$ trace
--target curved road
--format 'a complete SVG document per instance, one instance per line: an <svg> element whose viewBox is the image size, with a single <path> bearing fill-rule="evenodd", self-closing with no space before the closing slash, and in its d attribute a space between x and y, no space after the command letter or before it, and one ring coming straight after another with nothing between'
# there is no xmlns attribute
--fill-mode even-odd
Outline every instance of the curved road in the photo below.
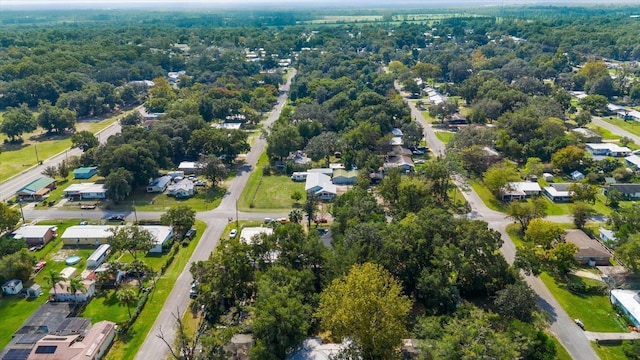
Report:
<svg viewBox="0 0 640 360"><path fill-rule="evenodd" d="M550 322L550 329L574 359L585 360L598 360L599 358L591 346L589 340L582 331L567 314L550 292L541 279L533 276L526 276L525 280L536 293L538 306L549 314ZM470 187L462 187L459 181L456 181L473 211L467 214L468 218L486 221L490 228L500 232L503 242L501 250L509 264L514 262L516 250L516 246L506 232L506 226L513 222L502 213L489 209L474 190ZM445 154L445 146L436 136L430 125L424 118L413 102L408 100L406 96L402 96L411 108L412 117L423 126L425 138L430 149L438 156ZM550 220L562 222L571 222L571 217L549 217ZM395 87L400 91L397 82Z"/></svg>

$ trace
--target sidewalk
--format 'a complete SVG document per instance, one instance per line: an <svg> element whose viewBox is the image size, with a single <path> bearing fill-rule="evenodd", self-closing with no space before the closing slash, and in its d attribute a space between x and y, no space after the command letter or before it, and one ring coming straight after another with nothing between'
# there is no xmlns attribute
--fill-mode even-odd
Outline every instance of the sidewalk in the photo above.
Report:
<svg viewBox="0 0 640 360"><path fill-rule="evenodd" d="M585 336L591 341L614 340L640 340L640 332L615 333L611 333L593 332L585 331Z"/></svg>

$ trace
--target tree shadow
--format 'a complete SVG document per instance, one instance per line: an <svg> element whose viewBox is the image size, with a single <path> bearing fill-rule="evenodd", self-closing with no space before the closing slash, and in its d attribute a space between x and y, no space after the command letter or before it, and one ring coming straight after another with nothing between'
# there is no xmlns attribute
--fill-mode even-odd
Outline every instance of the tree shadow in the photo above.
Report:
<svg viewBox="0 0 640 360"><path fill-rule="evenodd" d="M54 133L45 132L35 135L29 136L29 140L37 142L48 141L58 140L62 140L70 138L73 134L68 131L64 131L66 132L52 132Z"/></svg>

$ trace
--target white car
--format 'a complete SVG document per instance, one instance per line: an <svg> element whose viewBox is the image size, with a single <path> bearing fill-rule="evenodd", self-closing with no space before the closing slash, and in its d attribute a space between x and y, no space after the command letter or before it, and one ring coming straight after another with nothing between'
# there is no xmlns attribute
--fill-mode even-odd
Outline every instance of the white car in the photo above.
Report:
<svg viewBox="0 0 640 360"><path fill-rule="evenodd" d="M237 234L237 230L236 229L232 229L229 234L230 239L231 238L235 238Z"/></svg>

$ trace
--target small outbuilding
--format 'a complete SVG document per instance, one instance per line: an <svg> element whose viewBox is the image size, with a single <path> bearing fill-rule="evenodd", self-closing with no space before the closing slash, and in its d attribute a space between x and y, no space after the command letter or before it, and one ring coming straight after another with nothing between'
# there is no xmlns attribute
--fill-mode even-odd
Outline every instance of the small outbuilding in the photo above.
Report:
<svg viewBox="0 0 640 360"><path fill-rule="evenodd" d="M571 179L575 181L583 180L585 177L585 175L581 172L577 170L574 170L570 175Z"/></svg>
<svg viewBox="0 0 640 360"><path fill-rule="evenodd" d="M88 179L92 177L97 174L98 170L98 168L94 166L89 166L91 167L83 167L77 168L73 170L74 179Z"/></svg>
<svg viewBox="0 0 640 360"><path fill-rule="evenodd" d="M10 295L14 295L18 294L22 291L23 287L23 284L21 280L17 279L13 279L8 281L2 286L2 289L3 293Z"/></svg>
<svg viewBox="0 0 640 360"><path fill-rule="evenodd" d="M42 289L40 285L38 284L33 284L32 286L27 289L27 296L30 298L35 298L39 297L42 293Z"/></svg>
<svg viewBox="0 0 640 360"><path fill-rule="evenodd" d="M165 191L171 182L173 177L166 175L155 179L150 183L149 184L146 189L147 193L161 193Z"/></svg>

